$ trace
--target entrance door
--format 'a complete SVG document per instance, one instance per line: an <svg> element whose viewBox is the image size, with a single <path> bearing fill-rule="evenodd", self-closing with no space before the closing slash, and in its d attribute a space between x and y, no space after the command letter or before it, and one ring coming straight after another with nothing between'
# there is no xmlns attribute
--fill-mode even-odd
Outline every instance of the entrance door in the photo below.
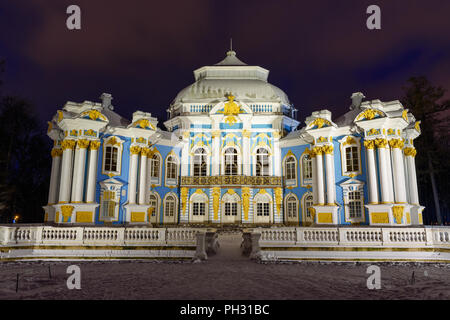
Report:
<svg viewBox="0 0 450 320"><path fill-rule="evenodd" d="M271 207L271 205L269 201L260 201L255 204L257 208L254 208L255 212L254 221L256 223L266 224L270 223Z"/></svg>
<svg viewBox="0 0 450 320"><path fill-rule="evenodd" d="M240 207L238 203L236 202L230 202L232 201L223 203L222 218L222 223L238 223L238 213L240 213Z"/></svg>

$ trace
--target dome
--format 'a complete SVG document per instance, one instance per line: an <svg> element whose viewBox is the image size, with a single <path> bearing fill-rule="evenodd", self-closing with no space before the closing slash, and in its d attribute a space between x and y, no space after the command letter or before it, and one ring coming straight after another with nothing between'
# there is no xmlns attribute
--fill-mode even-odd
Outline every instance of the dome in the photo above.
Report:
<svg viewBox="0 0 450 320"><path fill-rule="evenodd" d="M194 71L195 83L194 83L180 91L172 103L174 105L189 102L205 103L224 98L226 94L231 93L238 99L248 102L256 102L260 101L267 102L278 102L286 106L290 105L287 95L279 88L267 82L269 70L263 68L258 66L250 66L238 59L235 52L230 50L222 61L212 66L204 66Z"/></svg>

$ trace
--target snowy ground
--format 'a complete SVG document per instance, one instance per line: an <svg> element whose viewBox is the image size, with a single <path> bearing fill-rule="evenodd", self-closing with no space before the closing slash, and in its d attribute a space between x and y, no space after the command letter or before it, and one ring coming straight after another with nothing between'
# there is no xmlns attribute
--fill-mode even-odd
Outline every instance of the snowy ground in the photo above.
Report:
<svg viewBox="0 0 450 320"><path fill-rule="evenodd" d="M0 299L190 299L231 299L235 300L246 299L396 299L450 299L450 266L436 265L396 265L378 264L381 269L381 290L369 290L366 285L368 264L330 264L308 263L261 264L253 262L240 255L239 247L241 236L237 234L224 234L219 236L221 247L219 253L203 263L179 262L120 261L108 262L16 262L0 263ZM81 267L81 290L68 290L66 284L67 277L66 270L71 263ZM16 277L19 273L19 288L16 294ZM414 271L415 283L410 282ZM50 279L48 266L50 266L52 276Z"/></svg>

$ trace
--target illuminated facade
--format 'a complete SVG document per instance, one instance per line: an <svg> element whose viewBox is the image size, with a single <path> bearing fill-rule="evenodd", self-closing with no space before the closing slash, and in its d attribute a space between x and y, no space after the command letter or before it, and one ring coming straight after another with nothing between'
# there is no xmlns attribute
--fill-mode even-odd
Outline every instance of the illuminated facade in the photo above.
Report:
<svg viewBox="0 0 450 320"><path fill-rule="evenodd" d="M328 110L320 110L305 119L306 126L300 129L294 108L283 91L267 82L269 71L258 66L248 66L238 59L234 51L229 51L226 58L216 65L203 67L194 71L195 83L182 90L168 108L169 118L164 124L168 131L157 128L158 121L148 113L137 111L130 122L114 112L109 94L102 94L102 103L85 102L79 103L68 102L49 122L48 136L54 140L53 157L48 204L45 208L45 221L58 223L107 225L114 224L239 224L346 225L350 224L373 225L422 225L422 207L419 203L414 158L416 151L412 142L420 133L419 122L399 102L363 101L362 93L353 93L351 110L335 121Z"/></svg>

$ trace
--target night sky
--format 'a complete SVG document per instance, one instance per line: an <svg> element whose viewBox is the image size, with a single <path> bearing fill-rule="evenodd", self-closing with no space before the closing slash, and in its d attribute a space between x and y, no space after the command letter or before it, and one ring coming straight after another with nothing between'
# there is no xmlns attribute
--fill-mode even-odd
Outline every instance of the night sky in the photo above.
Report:
<svg viewBox="0 0 450 320"><path fill-rule="evenodd" d="M6 59L3 92L27 98L34 104L43 126L66 101L100 101L99 97L102 92L112 93L116 112L128 118L138 109L149 112L158 117L160 128L165 129L162 123L166 120L166 110L178 92L194 81L192 71L201 66L214 64L222 60L229 49L229 38L233 37L233 48L241 60L250 65L259 65L270 70L269 82L283 89L299 112L299 119L303 121L313 110L331 109L334 119L349 109L351 92L361 91L370 99L390 100L401 99L407 78L424 74L434 84L450 89L450 0L401 0L379 1L346 0L288 1L222 1L210 0L188 1L160 1L2 0L0 4L0 57ZM71 31L66 28L66 9L71 3L81 7L81 30ZM374 3L381 7L381 30L368 30L366 26L367 7Z"/></svg>

